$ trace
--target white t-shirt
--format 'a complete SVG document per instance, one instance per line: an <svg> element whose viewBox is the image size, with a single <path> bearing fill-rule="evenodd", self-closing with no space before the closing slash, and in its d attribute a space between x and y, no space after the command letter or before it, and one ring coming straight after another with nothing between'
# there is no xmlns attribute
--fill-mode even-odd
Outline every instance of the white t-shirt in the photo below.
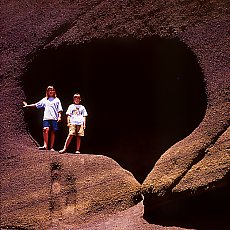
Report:
<svg viewBox="0 0 230 230"><path fill-rule="evenodd" d="M73 124L78 125L82 125L84 121L84 117L88 115L86 110L84 106L83 105L71 104L68 108L66 114L70 116L70 123Z"/></svg>
<svg viewBox="0 0 230 230"><path fill-rule="evenodd" d="M37 108L44 108L44 113L43 120L58 120L58 112L63 111L62 106L60 101L57 97L55 98L52 97L48 98L44 97L46 98L44 98L35 104Z"/></svg>

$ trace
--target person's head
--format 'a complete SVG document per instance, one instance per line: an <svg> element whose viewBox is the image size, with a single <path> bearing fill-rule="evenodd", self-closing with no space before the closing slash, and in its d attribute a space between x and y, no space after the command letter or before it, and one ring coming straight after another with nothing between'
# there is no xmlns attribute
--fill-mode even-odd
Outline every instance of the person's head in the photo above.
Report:
<svg viewBox="0 0 230 230"><path fill-rule="evenodd" d="M52 86L48 86L46 90L46 96L47 98L54 97L55 99L56 95L56 91L54 87Z"/></svg>
<svg viewBox="0 0 230 230"><path fill-rule="evenodd" d="M73 97L73 103L76 104L80 104L81 100L81 97L79 93L75 93Z"/></svg>

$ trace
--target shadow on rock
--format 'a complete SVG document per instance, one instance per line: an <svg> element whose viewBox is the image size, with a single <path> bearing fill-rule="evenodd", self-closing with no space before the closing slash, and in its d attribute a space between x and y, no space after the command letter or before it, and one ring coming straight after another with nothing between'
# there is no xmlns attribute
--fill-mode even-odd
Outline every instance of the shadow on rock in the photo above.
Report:
<svg viewBox="0 0 230 230"><path fill-rule="evenodd" d="M189 198L185 198L168 202L162 206L161 206L150 212L145 207L144 214L144 219L152 224L157 224L165 226L174 226L186 228L191 229L198 229L203 230L207 229L211 230L212 229L225 230L229 229L230 223L229 215L227 211L229 206L229 201L230 187L228 184L227 187L221 188Z"/></svg>

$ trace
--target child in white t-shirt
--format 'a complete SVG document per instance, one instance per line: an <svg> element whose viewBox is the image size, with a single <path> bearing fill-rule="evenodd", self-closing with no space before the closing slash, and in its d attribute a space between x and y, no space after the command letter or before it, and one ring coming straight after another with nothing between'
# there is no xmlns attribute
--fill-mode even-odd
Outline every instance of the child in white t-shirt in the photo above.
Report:
<svg viewBox="0 0 230 230"><path fill-rule="evenodd" d="M76 135L76 153L80 153L81 137L84 136L84 130L86 127L86 122L87 112L84 106L82 105L80 105L81 99L81 98L80 94L74 94L73 99L73 104L71 104L68 108L66 113L67 117L67 125L69 128L69 134L66 139L65 144L62 150L59 151L59 153L65 153L74 135L75 137Z"/></svg>
<svg viewBox="0 0 230 230"><path fill-rule="evenodd" d="M56 97L56 92L53 86L48 86L46 92L46 97L45 97L38 102L34 104L28 104L25 102L23 102L24 106L22 107L26 108L31 107L42 108L44 109L43 122L43 130L44 146L38 148L41 150L47 150L48 148L49 132L50 130L50 151L54 151L53 147L55 139L55 133L58 129L58 124L61 120L62 106L60 100Z"/></svg>

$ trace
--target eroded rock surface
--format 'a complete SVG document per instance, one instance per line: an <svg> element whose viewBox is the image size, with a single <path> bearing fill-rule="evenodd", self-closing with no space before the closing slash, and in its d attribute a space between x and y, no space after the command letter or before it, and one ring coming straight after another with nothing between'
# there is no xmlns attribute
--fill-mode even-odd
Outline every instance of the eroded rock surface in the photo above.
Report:
<svg viewBox="0 0 230 230"><path fill-rule="evenodd" d="M28 66L38 54L48 49L57 49L63 46L77 46L98 39L104 39L115 37L125 39L130 36L139 39L154 37L177 39L185 44L195 55L203 73L206 85L207 107L205 115L202 121L193 132L167 150L157 162L151 162L151 166L155 165L143 184L142 190L145 195L145 212L151 212L167 201L198 194L204 192L211 193L218 187L224 189L229 186L229 72L229 2L219 0L205 1L125 1L42 1L44 2L4 0L0 2L1 12L1 90L0 94L1 110L0 114L1 126L1 207L1 223L2 227L10 226L32 228L37 225L39 230L46 227L44 223L51 224L51 220L76 222L74 205L76 198L73 194L77 194L76 187L86 186L87 178L80 184L81 180L75 172L75 164L79 166L79 170L83 170L85 165L92 166L90 160L96 156L82 156L78 159L67 156L55 156L37 153L35 144L29 133L21 103L25 98L22 81ZM81 207L83 218L90 218L88 213L98 213L99 209L106 212L124 209L133 205L133 194L138 191L139 185L131 175L124 171L111 160L99 157L103 162L108 160L117 180L107 179L103 180L110 170L106 170L101 176L94 180L90 176L89 181L95 185L95 189L98 193L97 199ZM97 184L101 180L114 188L114 193L107 193L105 200L99 193L100 189L107 190L109 186L102 187ZM115 167L126 179L124 190L117 189L122 180L116 173ZM100 175L100 166L96 164L95 174ZM122 202L118 205L120 197ZM157 160L158 156L152 158ZM60 219L63 214L64 218Z"/></svg>
<svg viewBox="0 0 230 230"><path fill-rule="evenodd" d="M187 191L187 196L198 194L202 191L207 192L221 186L224 192L229 176L229 139L228 134L230 105L229 104L229 73L223 65L228 65L226 61L229 60L226 55L226 50L230 50L224 44L228 39L229 33L226 24L230 22L227 20L215 20L204 25L197 26L193 32L187 31L183 36L187 43L194 47L204 72L207 86L208 104L205 116L203 120L200 124L190 135L167 150L158 161L151 172L146 179L143 185L143 191L147 194L151 193L154 195L149 197L149 203L146 198L146 213L149 208L152 210L160 203L164 203L164 201L178 197L178 191L181 191L181 197L183 197L183 191ZM210 150L214 146L219 146L220 149L211 154ZM200 35L206 33L206 39ZM222 145L220 140L224 140L225 145ZM167 197L167 199L162 199L162 197Z"/></svg>
<svg viewBox="0 0 230 230"><path fill-rule="evenodd" d="M140 195L140 185L134 178L132 174L124 170L113 160L104 156L66 154L62 155L52 154L48 151L40 152L32 151L23 156L14 158L14 163L10 164L10 160L3 160L4 172L1 173L3 179L1 183L1 227L5 228L9 227L39 229L54 228L62 224L71 224L75 226L99 217L103 215L113 214L126 209L135 205L142 199Z"/></svg>

